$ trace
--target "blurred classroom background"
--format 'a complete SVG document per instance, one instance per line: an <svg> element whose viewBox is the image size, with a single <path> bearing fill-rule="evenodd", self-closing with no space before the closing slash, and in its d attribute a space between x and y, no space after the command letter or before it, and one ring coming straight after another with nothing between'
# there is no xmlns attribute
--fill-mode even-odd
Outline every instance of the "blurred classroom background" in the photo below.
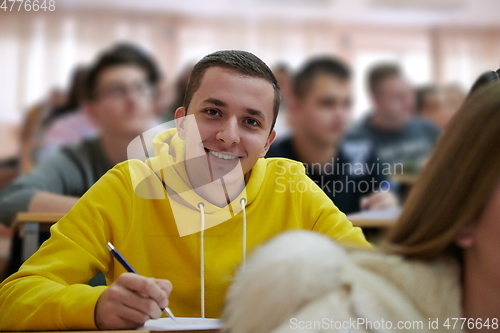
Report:
<svg viewBox="0 0 500 333"><path fill-rule="evenodd" d="M15 156L19 152L18 140L20 124L29 107L43 100L62 98L57 92L65 93L75 66L88 64L102 49L120 41L134 42L154 55L166 75L169 87L169 98L173 98L173 84L184 68L212 51L224 49L241 49L255 53L269 65L286 64L293 70L311 55L332 54L340 57L349 63L355 71L355 97L354 110L356 119L369 109L369 102L365 87L366 70L374 63L383 60L394 60L401 64L411 82L416 85L431 83L442 85L452 84L466 92L480 72L498 67L500 58L500 26L497 14L500 10L500 2L493 0L214 0L210 1L194 0L179 1L161 0L55 0L55 11L0 11L0 123L1 129L0 162Z"/></svg>
<svg viewBox="0 0 500 333"><path fill-rule="evenodd" d="M370 66L381 61L392 61L400 64L413 86L435 84L448 90L448 105L455 99L460 102L478 76L486 70L497 70L500 59L500 2L496 0L214 0L210 1L198 0L54 0L55 11L27 11L15 4L14 11L0 9L0 188L22 172L19 161L20 157L22 130L27 115L37 106L54 110L67 104L72 73L79 66L86 66L104 49L118 42L132 42L154 55L165 76L164 89L165 105L175 104L177 84L187 68L205 55L217 50L228 49L239 49L253 52L273 68L281 66L294 71L307 59L316 55L334 55L346 61L354 70L354 118L359 119L370 110L370 101L366 86L366 74ZM7 254L8 236L0 246L0 253ZM0 232L6 235L11 231L4 228Z"/></svg>

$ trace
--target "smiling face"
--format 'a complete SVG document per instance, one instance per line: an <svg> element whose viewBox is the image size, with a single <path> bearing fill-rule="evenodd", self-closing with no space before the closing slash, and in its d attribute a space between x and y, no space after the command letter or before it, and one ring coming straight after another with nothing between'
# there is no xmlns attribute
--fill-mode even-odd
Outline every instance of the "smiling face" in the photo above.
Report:
<svg viewBox="0 0 500 333"><path fill-rule="evenodd" d="M183 107L177 109L175 114L179 136L186 141L187 151L197 150L203 152L206 163L200 163L200 160L186 158L186 169L193 186L198 186L209 183L226 175L240 163L243 175L248 173L260 157L264 157L275 136L275 130L271 131L273 120L274 90L272 84L261 78L245 76L233 70L220 67L210 67L205 71L198 90L194 93L187 112ZM186 120L185 115L193 115L197 126L192 125ZM198 130L200 143L193 142L192 138L198 138Z"/></svg>

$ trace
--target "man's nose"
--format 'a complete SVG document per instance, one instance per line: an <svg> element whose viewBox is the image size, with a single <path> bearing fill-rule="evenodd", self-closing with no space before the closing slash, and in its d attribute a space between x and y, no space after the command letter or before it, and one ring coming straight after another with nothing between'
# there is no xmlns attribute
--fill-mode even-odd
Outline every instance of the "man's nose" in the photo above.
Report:
<svg viewBox="0 0 500 333"><path fill-rule="evenodd" d="M228 145L237 144L240 142L240 135L237 120L238 119L232 118L224 122L217 132L216 139L221 141Z"/></svg>

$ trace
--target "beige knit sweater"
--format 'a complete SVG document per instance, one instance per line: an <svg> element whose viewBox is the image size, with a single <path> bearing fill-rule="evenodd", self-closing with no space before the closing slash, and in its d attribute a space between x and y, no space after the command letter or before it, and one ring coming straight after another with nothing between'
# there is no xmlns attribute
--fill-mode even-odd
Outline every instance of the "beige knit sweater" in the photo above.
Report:
<svg viewBox="0 0 500 333"><path fill-rule="evenodd" d="M300 231L286 233L265 245L254 253L246 267L239 272L228 294L223 320L229 332L239 333L334 332L461 332L462 321L452 319L462 317L459 266L451 260L439 260L432 262L408 261L398 256L388 255L375 251L347 251L324 236L309 232Z"/></svg>

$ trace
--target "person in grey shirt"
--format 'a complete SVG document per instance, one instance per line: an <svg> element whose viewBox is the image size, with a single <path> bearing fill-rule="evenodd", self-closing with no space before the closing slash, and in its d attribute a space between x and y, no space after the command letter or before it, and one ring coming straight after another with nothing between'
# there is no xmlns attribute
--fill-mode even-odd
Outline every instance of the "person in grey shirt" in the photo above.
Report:
<svg viewBox="0 0 500 333"><path fill-rule="evenodd" d="M390 170L390 174L416 173L432 151L439 137L440 132L437 126L426 120L414 115L414 94L409 84L402 74L398 66L390 64L383 64L373 68L369 74L368 83L373 103L373 112L352 127L348 132L345 139L351 146L362 151L372 145L375 149L377 158Z"/></svg>
<svg viewBox="0 0 500 333"><path fill-rule="evenodd" d="M0 222L8 225L14 221L18 212L54 212L67 213L82 195L103 175L116 164L127 159L127 147L134 138L146 131L152 123L153 117L154 88L159 78L159 74L152 60L140 50L128 45L120 45L104 52L91 67L86 82L86 100L84 108L99 129L99 137L86 141L77 146L63 148L37 166L32 173L20 177L4 189L0 194Z"/></svg>

